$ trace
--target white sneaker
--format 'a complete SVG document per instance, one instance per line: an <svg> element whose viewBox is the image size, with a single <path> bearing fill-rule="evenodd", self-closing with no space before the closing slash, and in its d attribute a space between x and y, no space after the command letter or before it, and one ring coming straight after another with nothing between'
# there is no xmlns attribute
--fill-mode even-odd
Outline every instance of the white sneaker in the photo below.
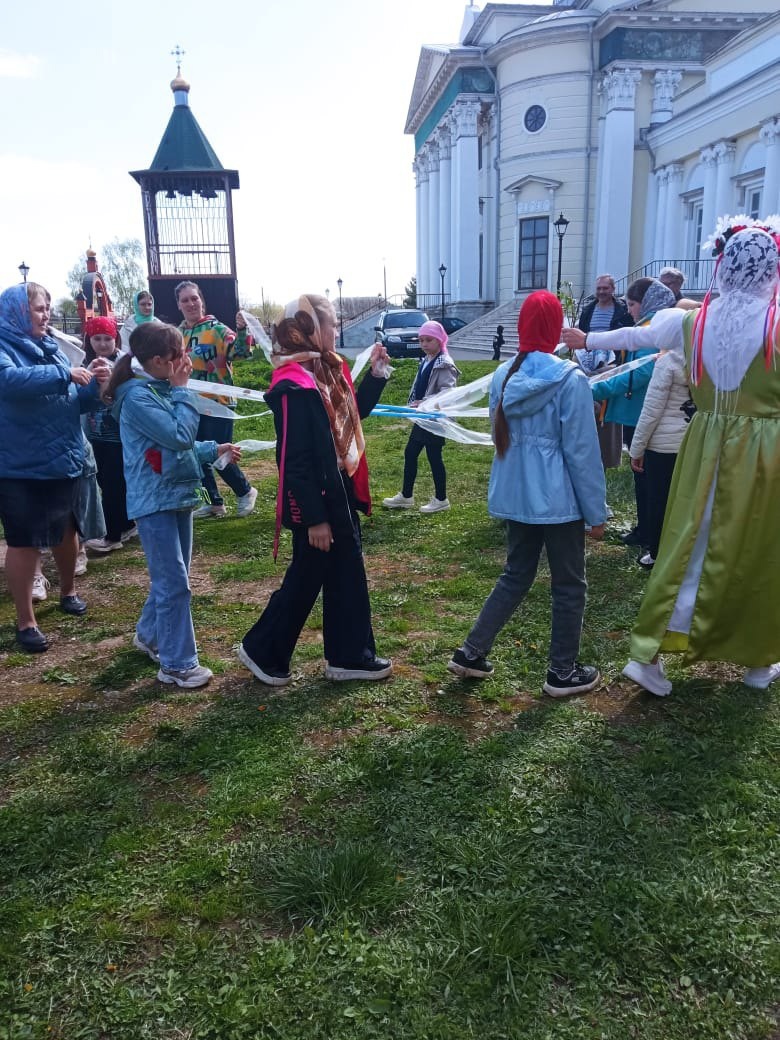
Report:
<svg viewBox="0 0 780 1040"><path fill-rule="evenodd" d="M146 644L138 637L137 633L135 633L132 640L133 647L143 653L147 654L155 663L159 663L160 660L158 652L150 646Z"/></svg>
<svg viewBox="0 0 780 1040"><path fill-rule="evenodd" d="M743 676L743 684L749 687L757 689L767 689L770 684L780 676L780 662L768 666L746 669Z"/></svg>
<svg viewBox="0 0 780 1040"><path fill-rule="evenodd" d="M414 497L405 497L401 491L394 496L383 499L383 506L390 509L411 509L414 505Z"/></svg>
<svg viewBox="0 0 780 1040"><path fill-rule="evenodd" d="M291 674L279 672L266 672L250 657L240 643L236 650L237 656L241 663L260 681L266 685L274 687L282 687L290 684L291 680Z"/></svg>
<svg viewBox="0 0 780 1040"><path fill-rule="evenodd" d="M225 505L223 504L216 505L206 504L193 511L193 518L216 517L225 517L227 512Z"/></svg>
<svg viewBox="0 0 780 1040"><path fill-rule="evenodd" d="M609 521L609 519L613 519L615 514L611 508L607 503L606 505L606 517Z"/></svg>
<svg viewBox="0 0 780 1040"><path fill-rule="evenodd" d="M49 580L41 573L36 573L33 578L32 589L32 603L38 603L47 600L47 591L50 586Z"/></svg>
<svg viewBox="0 0 780 1040"><path fill-rule="evenodd" d="M83 576L87 571L87 556L83 545L79 550L77 554L74 574L77 576Z"/></svg>
<svg viewBox="0 0 780 1040"><path fill-rule="evenodd" d="M85 541L83 548L100 553L107 553L122 548L122 541L111 542L106 536L102 538L90 539Z"/></svg>
<svg viewBox="0 0 780 1040"><path fill-rule="evenodd" d="M622 674L658 697L665 697L672 693L672 683L665 677L662 663L660 659L654 664L646 664L630 660L622 670Z"/></svg>
<svg viewBox="0 0 780 1040"><path fill-rule="evenodd" d="M430 514L451 509L449 499L440 500L435 497L433 497L430 502L420 507L419 513Z"/></svg>
<svg viewBox="0 0 780 1040"><path fill-rule="evenodd" d="M196 688L206 685L213 676L212 671L204 666L197 665L187 670L169 670L161 667L157 675L158 680L164 683L175 684L182 688Z"/></svg>
<svg viewBox="0 0 780 1040"><path fill-rule="evenodd" d="M124 543L130 540L139 536L137 525L133 524L128 530L124 531L121 535L121 542Z"/></svg>
<svg viewBox="0 0 780 1040"><path fill-rule="evenodd" d="M258 494L257 489L252 487L246 494L237 498L236 517L244 517L250 514L254 511L256 501Z"/></svg>

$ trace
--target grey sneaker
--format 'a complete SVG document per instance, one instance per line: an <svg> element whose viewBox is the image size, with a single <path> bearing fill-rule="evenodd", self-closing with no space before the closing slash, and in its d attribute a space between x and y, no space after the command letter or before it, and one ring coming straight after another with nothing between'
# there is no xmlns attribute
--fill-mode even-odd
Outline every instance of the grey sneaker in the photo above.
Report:
<svg viewBox="0 0 780 1040"><path fill-rule="evenodd" d="M160 668L157 675L158 680L164 683L177 685L182 688L196 688L206 685L213 676L212 671L204 666L197 665L185 671Z"/></svg>
<svg viewBox="0 0 780 1040"><path fill-rule="evenodd" d="M254 511L258 492L256 488L251 488L246 494L237 498L236 517L246 517Z"/></svg>
<svg viewBox="0 0 780 1040"><path fill-rule="evenodd" d="M83 576L87 571L87 558L86 551L82 545L77 554L74 574L77 576Z"/></svg>
<svg viewBox="0 0 780 1040"><path fill-rule="evenodd" d="M155 663L159 663L159 654L157 650L146 644L138 637L137 633L135 633L132 640L133 647L143 653L147 654Z"/></svg>

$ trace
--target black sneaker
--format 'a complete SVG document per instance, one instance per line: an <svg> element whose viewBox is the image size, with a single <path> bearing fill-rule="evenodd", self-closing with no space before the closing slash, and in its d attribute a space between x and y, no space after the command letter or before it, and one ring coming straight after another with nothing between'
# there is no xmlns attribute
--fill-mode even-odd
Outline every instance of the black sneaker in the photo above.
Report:
<svg viewBox="0 0 780 1040"><path fill-rule="evenodd" d="M542 690L550 696L556 698L589 692L597 685L600 679L600 672L596 667L585 665L575 662L574 666L565 674L560 674L552 669L548 669L547 678Z"/></svg>
<svg viewBox="0 0 780 1040"><path fill-rule="evenodd" d="M17 644L24 650L29 653L38 653L46 651L50 645L47 638L35 625L21 630L17 628L15 634Z"/></svg>
<svg viewBox="0 0 780 1040"><path fill-rule="evenodd" d="M619 540L626 546L631 546L642 547L642 538L641 538L637 527L633 527L629 531L625 532L619 536Z"/></svg>
<svg viewBox="0 0 780 1040"><path fill-rule="evenodd" d="M87 611L87 603L77 595L72 595L64 596L60 598L60 608L63 612L73 616L83 616Z"/></svg>
<svg viewBox="0 0 780 1040"><path fill-rule="evenodd" d="M391 660L374 657L373 659L367 660L353 666L339 666L326 662L325 671L325 677L331 681L368 680L380 680L392 675L392 664Z"/></svg>
<svg viewBox="0 0 780 1040"><path fill-rule="evenodd" d="M484 657L469 658L460 647L454 653L447 666L448 671L463 677L477 678L481 679L492 675L494 668L493 664Z"/></svg>

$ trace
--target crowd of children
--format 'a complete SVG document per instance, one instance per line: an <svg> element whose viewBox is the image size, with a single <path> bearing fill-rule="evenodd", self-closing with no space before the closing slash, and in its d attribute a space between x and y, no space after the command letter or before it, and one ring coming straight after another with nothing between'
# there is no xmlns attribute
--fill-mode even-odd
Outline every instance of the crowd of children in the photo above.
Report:
<svg viewBox="0 0 780 1040"><path fill-rule="evenodd" d="M488 511L506 524L507 557L503 572L448 668L459 677L482 679L495 671L487 654L535 580L543 547L551 575L552 621L545 693L555 697L587 692L600 682L598 667L578 661L586 594L585 537L601 539L609 511L593 401L635 402L627 443L635 475L639 540L653 573L631 638L632 656L623 674L659 697L672 691L658 653L683 652L688 660L725 660L745 666L745 683L763 689L780 676L778 629L772 604L780 565L771 527L760 520L780 511L776 461L780 426L780 380L773 362L778 345L778 229L756 226L726 229L717 242L717 295L692 312L658 280L642 278L628 287L628 307L636 324L600 332L564 329L560 300L548 291L535 291L523 302L518 319L519 352L495 370L489 396L495 453L489 481ZM197 284L182 281L176 295L184 320L180 330L155 319L149 293L136 294L133 327L124 341L112 317L93 317L87 324L83 350L68 358L49 332L49 294L33 283L0 293L0 434L0 514L8 546L5 569L17 612L16 642L31 653L48 649L34 618L33 601L46 597L38 555L49 546L59 570L61 610L79 616L88 609L73 585L80 536L92 552L109 553L139 535L151 581L132 644L159 664L159 681L190 689L207 683L212 673L199 663L189 600L193 516L225 514L212 472L214 462L237 497L237 516L252 512L257 495L240 469L232 419L205 415L186 385L191 376L230 385L233 357L248 355L248 342L208 314ZM260 682L275 688L290 684L293 650L316 600L322 594L325 676L333 681L386 679L393 664L376 653L358 513L371 511L362 421L377 404L390 373L386 349L377 343L358 389L336 347L335 309L324 296L304 295L291 302L273 330L272 379L266 398L275 422L279 474L274 557L282 524L292 533L292 557L284 579L238 647L239 660ZM449 509L442 437L414 423L405 449L402 491L382 502L388 509L411 509L419 455L426 450L435 496L419 510L426 515ZM422 354L408 401L426 419L425 404L455 385L460 374L448 352L446 332L438 322L426 322L419 331ZM581 352L647 360L603 374L577 362ZM105 529L90 518L90 446L95 458ZM556 356L561 338L574 353L573 361ZM32 437L33 456L9 434ZM30 401L39 425L30 425Z"/></svg>

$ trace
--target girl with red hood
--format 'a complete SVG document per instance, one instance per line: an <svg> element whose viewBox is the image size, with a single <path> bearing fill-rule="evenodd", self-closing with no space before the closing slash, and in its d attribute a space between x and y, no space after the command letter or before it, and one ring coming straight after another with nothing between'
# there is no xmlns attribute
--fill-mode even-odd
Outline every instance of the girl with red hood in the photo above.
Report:
<svg viewBox="0 0 780 1040"><path fill-rule="evenodd" d="M535 579L542 547L546 549L551 578L552 624L548 674L543 690L553 698L587 692L595 687L600 677L597 668L577 662L587 587L585 576L585 528L590 525L592 538L602 538L606 518L605 483L588 379L578 366L553 355L563 327L563 312L558 298L548 291L533 292L522 305L518 319L519 349L515 359L498 366L490 389L490 407L496 452L489 481L488 508L492 516L506 521L508 553L504 570L462 647L455 651L447 669L463 677L484 678L494 671L487 657L497 636L521 604Z"/></svg>
<svg viewBox="0 0 780 1040"><path fill-rule="evenodd" d="M304 623L322 590L325 675L330 680L383 679L392 673L391 661L376 656L357 510L370 514L371 504L361 419L371 412L386 384L387 351L380 343L373 348L370 367L355 394L347 364L335 351L336 313L327 298L309 293L287 304L283 319L273 328L272 381L266 400L273 413L276 427L279 480L275 558L281 523L292 530L293 557L280 588L271 597L265 611L238 647L238 658L263 684L278 687L291 683L290 660Z"/></svg>

